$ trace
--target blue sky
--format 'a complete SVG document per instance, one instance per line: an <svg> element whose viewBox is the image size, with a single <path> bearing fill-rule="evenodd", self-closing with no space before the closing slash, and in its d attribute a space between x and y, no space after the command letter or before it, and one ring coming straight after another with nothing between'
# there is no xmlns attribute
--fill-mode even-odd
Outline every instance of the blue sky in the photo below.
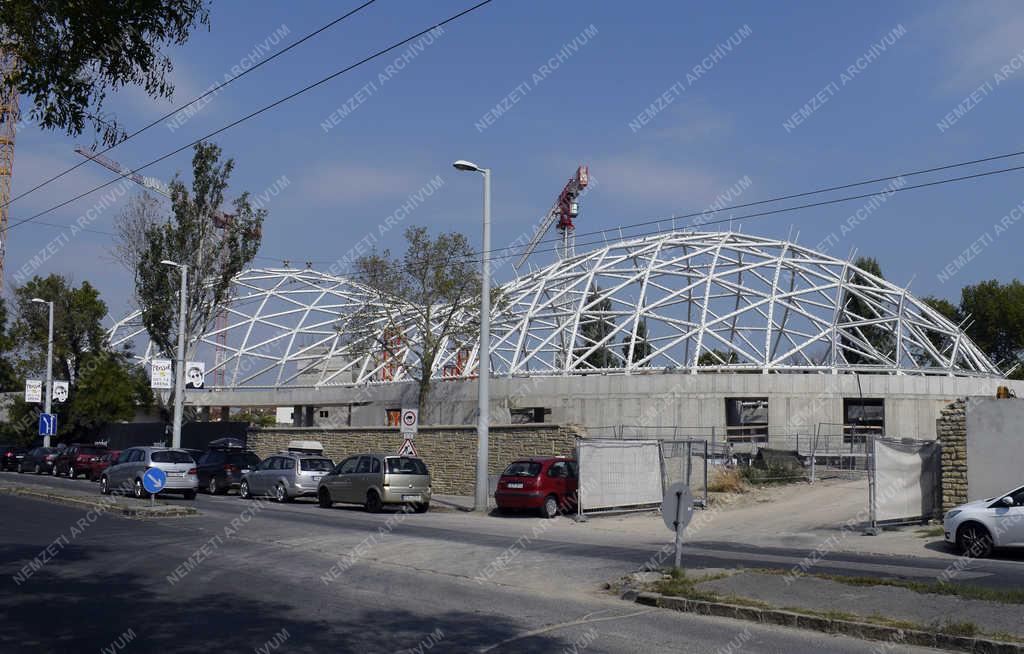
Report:
<svg viewBox="0 0 1024 654"><path fill-rule="evenodd" d="M583 200L579 233L704 209L736 188L715 218L729 217L729 205L1021 149L1019 110L1024 94L1024 8L1012 2L940 3L645 3L498 0L424 40L402 64L402 47L213 139L237 162L231 191L269 192L260 266L277 266L282 258L326 269L372 232L382 247L402 250L401 228L381 234L377 226L433 178L443 183L400 223L463 231L480 244L480 182L473 176L451 170L453 159L468 158L493 169L493 246L498 247L529 233L579 163L587 163L597 184ZM956 299L963 284L1018 277L1022 220L995 234L992 227L1020 203L1023 171L893 195L857 217L864 200L734 223L745 232L779 238L795 237L811 248L829 240L829 253L844 258L852 250L878 258L887 278L916 292ZM466 0L381 1L227 87L180 127L157 126L108 154L129 167L148 161L472 4ZM255 51L263 59L358 3L218 2L211 10L211 27L173 51L175 102L154 102L135 89L115 93L107 106L130 131L198 95ZM131 279L110 260L111 237L85 232L63 241L57 228L25 225L9 232L7 281L55 238L60 242L35 272L57 272L98 285L115 316L130 305ZM90 134L77 139L27 126L18 134L14 180L15 194L79 160L72 147L91 144ZM11 223L109 179L113 175L91 164L11 205ZM41 219L70 225L101 199L95 193ZM189 151L144 171L165 180L190 169ZM89 228L110 231L124 199L93 215ZM1020 159L907 180L907 184L1022 163ZM546 265L552 254L540 253L533 262ZM938 126L959 105L959 118ZM953 274L939 275L961 254ZM882 190L883 182L853 192Z"/></svg>

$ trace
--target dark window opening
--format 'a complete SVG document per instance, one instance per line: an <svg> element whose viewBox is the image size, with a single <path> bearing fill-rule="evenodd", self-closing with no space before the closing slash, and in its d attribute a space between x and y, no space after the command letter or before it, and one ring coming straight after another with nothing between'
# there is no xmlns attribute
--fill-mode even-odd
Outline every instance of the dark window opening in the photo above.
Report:
<svg viewBox="0 0 1024 654"><path fill-rule="evenodd" d="M510 409L511 424L545 423L545 416L551 415L551 409L543 407L525 407Z"/></svg>
<svg viewBox="0 0 1024 654"><path fill-rule="evenodd" d="M768 442L768 398L726 398L725 402L726 412L726 429L727 439L732 442Z"/></svg>
<svg viewBox="0 0 1024 654"><path fill-rule="evenodd" d="M885 434L884 423L884 398L843 398L843 425L844 443L860 443L865 442L867 436L881 436Z"/></svg>

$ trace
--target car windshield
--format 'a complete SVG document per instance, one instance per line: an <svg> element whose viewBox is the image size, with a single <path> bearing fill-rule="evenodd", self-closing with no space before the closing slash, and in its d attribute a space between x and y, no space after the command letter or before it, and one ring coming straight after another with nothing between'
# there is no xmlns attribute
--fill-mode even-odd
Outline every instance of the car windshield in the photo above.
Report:
<svg viewBox="0 0 1024 654"><path fill-rule="evenodd" d="M78 454L90 454L88 455L102 454L107 452L106 448L95 446L83 446L78 449Z"/></svg>
<svg viewBox="0 0 1024 654"><path fill-rule="evenodd" d="M260 459L255 453L249 452L239 452L235 453L229 453L227 456L227 463L242 468L254 468L260 463Z"/></svg>
<svg viewBox="0 0 1024 654"><path fill-rule="evenodd" d="M427 469L422 460L409 457L394 457L387 459L387 472L391 474L401 474L424 475L428 474Z"/></svg>
<svg viewBox="0 0 1024 654"><path fill-rule="evenodd" d="M157 463L194 463L192 458L187 452L170 450L168 451L157 451L152 453L151 458L152 462Z"/></svg>
<svg viewBox="0 0 1024 654"><path fill-rule="evenodd" d="M504 476L534 477L538 475L542 467L540 463L527 461L517 461L508 466L503 473Z"/></svg>
<svg viewBox="0 0 1024 654"><path fill-rule="evenodd" d="M300 469L304 471L321 471L325 472L330 471L333 467L333 462L329 459L302 459Z"/></svg>

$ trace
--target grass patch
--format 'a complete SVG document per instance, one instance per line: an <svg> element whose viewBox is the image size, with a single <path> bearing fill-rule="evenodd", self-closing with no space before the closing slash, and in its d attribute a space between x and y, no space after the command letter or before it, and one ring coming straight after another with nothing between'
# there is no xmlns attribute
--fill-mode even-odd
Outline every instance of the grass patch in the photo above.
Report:
<svg viewBox="0 0 1024 654"><path fill-rule="evenodd" d="M715 471L708 484L708 491L716 493L742 493L746 491L746 486L742 475L739 469L733 468L723 468Z"/></svg>
<svg viewBox="0 0 1024 654"><path fill-rule="evenodd" d="M940 525L941 526L933 526L916 530L915 533L918 538L928 538L943 537L945 533L944 531L944 527Z"/></svg>
<svg viewBox="0 0 1024 654"><path fill-rule="evenodd" d="M678 569L671 569L669 578L653 583L653 590L664 595L674 596L705 601L721 601L720 595L712 591L698 590L695 586L701 582L710 581L730 576L726 573L722 573L694 578L688 576L684 570Z"/></svg>

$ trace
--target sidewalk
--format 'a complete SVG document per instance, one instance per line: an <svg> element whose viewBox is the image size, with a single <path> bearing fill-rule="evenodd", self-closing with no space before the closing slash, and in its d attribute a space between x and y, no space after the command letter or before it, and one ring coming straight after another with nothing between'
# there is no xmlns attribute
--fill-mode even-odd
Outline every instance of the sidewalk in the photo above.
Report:
<svg viewBox="0 0 1024 654"><path fill-rule="evenodd" d="M199 511L182 500L172 503L159 499L153 504L148 500L140 500L130 497L114 494L105 496L100 494L96 486L87 486L88 491L63 488L54 488L28 482L20 484L14 481L2 480L0 484L0 494L11 494L90 510L97 513L109 513L131 518L168 518L195 515Z"/></svg>

